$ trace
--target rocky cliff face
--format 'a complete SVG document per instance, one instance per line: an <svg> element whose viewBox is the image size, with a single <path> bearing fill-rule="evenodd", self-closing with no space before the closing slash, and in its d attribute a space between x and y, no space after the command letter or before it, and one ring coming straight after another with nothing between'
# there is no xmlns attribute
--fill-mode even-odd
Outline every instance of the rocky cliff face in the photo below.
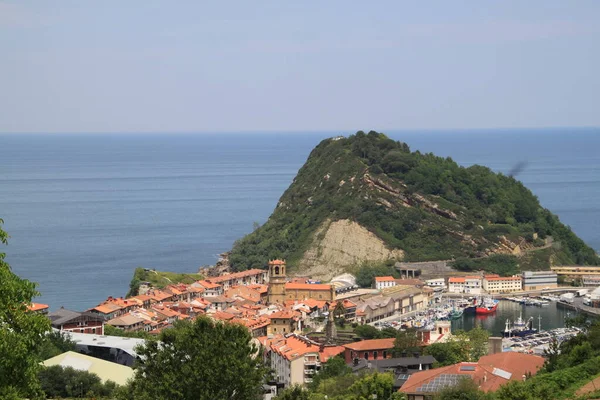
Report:
<svg viewBox="0 0 600 400"><path fill-rule="evenodd" d="M365 261L403 260L408 261L446 260L460 258L481 258L496 254L520 254L522 250L543 246L543 240L552 235L557 245L545 254L546 262L539 255L526 258L539 263L550 262L549 257L565 262L594 264L600 262L596 254L559 221L553 214L541 207L536 197L518 181L480 166L463 168L450 159L411 151L405 143L396 142L377 132L358 133L347 138L340 137L324 140L313 151L265 224L236 243L231 253L230 262L234 270L264 266L269 259L284 258L298 273L328 277L353 268Z"/></svg>
<svg viewBox="0 0 600 400"><path fill-rule="evenodd" d="M374 234L354 221L345 219L336 221L326 220L315 232L307 249L298 263L298 270L307 275L328 280L334 276L345 272L348 266L359 265L365 262L379 262L391 259L402 260L405 254L399 249L389 249L383 241Z"/></svg>

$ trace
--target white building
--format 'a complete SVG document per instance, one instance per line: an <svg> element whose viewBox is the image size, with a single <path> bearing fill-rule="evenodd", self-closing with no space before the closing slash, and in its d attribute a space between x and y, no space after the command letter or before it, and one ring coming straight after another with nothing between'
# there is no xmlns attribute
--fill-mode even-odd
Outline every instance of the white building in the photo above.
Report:
<svg viewBox="0 0 600 400"><path fill-rule="evenodd" d="M448 280L448 291L452 293L464 293L465 283L465 278L463 277L450 277Z"/></svg>
<svg viewBox="0 0 600 400"><path fill-rule="evenodd" d="M468 294L475 295L481 294L482 290L482 278L479 276L467 276L463 277L450 277L448 280L448 291L454 293L464 293Z"/></svg>
<svg viewBox="0 0 600 400"><path fill-rule="evenodd" d="M425 281L425 284L433 288L437 288L441 287L442 288L446 288L445 279L443 278L437 278L435 279L430 279Z"/></svg>
<svg viewBox="0 0 600 400"><path fill-rule="evenodd" d="M394 277L390 276L385 276L381 277L375 277L375 285L376 289L380 290L391 287L396 286L396 282Z"/></svg>
<svg viewBox="0 0 600 400"><path fill-rule="evenodd" d="M469 276L465 277L465 293L469 294L473 294L476 295L481 294L482 290L482 278L478 276Z"/></svg>

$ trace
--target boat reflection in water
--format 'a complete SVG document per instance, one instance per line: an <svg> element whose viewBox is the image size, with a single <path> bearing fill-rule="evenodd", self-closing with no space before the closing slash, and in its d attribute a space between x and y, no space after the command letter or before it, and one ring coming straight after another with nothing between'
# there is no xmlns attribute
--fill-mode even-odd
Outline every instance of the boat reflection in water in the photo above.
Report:
<svg viewBox="0 0 600 400"><path fill-rule="evenodd" d="M515 327L513 322L518 321L520 315L522 320L527 321L533 316L533 325L539 325L537 318L541 316L542 326L542 330L547 330L564 327L567 316L567 310L557 307L555 302L551 302L548 306L542 307L532 307L509 301L502 300L498 303L496 313L486 314L475 314L474 312L470 314L465 310L463 317L452 321L452 330L471 330L476 326L480 326L489 331L493 335L497 335L505 330L506 326L506 319L512 321L511 328Z"/></svg>

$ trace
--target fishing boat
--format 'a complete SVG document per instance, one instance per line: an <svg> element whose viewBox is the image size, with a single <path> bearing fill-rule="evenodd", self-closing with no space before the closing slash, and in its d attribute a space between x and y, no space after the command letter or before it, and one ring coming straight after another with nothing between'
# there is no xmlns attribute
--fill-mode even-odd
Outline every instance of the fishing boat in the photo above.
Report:
<svg viewBox="0 0 600 400"><path fill-rule="evenodd" d="M532 335L538 332L538 329L533 328L533 317L530 317L528 321L524 321L521 314L518 319L515 320L511 326L510 320L506 319L505 330L501 333L505 337L516 337L514 336L523 337Z"/></svg>
<svg viewBox="0 0 600 400"><path fill-rule="evenodd" d="M454 309L448 314L448 318L451 320L455 320L461 318L463 315L464 311L460 309Z"/></svg>
<svg viewBox="0 0 600 400"><path fill-rule="evenodd" d="M475 313L480 315L491 314L495 312L497 308L499 301L497 300L489 300L487 299L483 301L476 307Z"/></svg>

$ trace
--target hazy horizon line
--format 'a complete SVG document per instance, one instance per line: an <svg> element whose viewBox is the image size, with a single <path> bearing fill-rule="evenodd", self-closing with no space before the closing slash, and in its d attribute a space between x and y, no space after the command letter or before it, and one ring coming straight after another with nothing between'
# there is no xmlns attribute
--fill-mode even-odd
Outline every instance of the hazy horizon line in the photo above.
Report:
<svg viewBox="0 0 600 400"><path fill-rule="evenodd" d="M324 133L353 134L360 131L368 132L372 130L383 133L389 132L418 133L435 133L478 132L511 131L533 131L556 130L568 129L581 130L600 130L600 126L548 126L546 127L491 127L469 128L405 128L383 129L325 129L321 130L317 129L305 130L278 130L274 129L256 130L225 130L221 131L217 130L213 131L207 130L189 130L141 131L31 131L18 131L14 132L6 131L0 131L0 135L116 135L120 134L131 135L171 134L194 135L239 134L315 134Z"/></svg>

